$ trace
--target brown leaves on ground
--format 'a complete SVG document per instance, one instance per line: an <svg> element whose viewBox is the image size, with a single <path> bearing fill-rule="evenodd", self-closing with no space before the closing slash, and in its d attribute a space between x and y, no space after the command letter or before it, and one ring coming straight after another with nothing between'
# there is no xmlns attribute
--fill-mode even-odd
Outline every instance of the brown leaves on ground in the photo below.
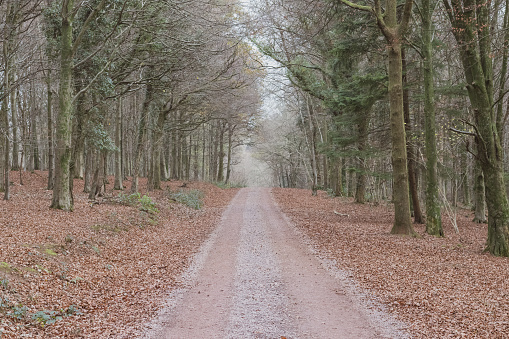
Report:
<svg viewBox="0 0 509 339"><path fill-rule="evenodd" d="M222 190L212 185L201 183L188 183L186 189L197 189L205 192L204 207L197 211L169 200L168 188L177 192L182 182L166 182L163 189L148 193L160 212L154 216L141 211L135 206L126 206L113 202L120 191L112 191L113 181L111 177L105 198L98 204L91 204L83 190L83 180L75 180L74 189L75 207L73 213L50 209L52 192L46 190L47 172L23 173L23 185L19 185L19 176L13 172L12 200L0 202L0 282L0 305L0 330L5 338L33 337L40 338L73 337L104 338L109 337L132 338L139 332L145 322L155 314L168 292L179 284L177 280L191 257L214 228L224 209L237 190ZM42 311L52 319L59 317L63 319L44 326L43 318L32 319L32 315ZM21 310L23 306L27 307L26 314L18 319L12 317L14 310ZM71 305L82 314L73 315ZM140 180L140 187L146 187L146 181Z"/></svg>
<svg viewBox="0 0 509 339"><path fill-rule="evenodd" d="M422 238L414 238L390 235L393 219L393 209L389 206L358 205L345 198L328 198L323 192L314 198L308 190L288 189L274 189L273 192L280 207L303 233L307 235L325 257L336 260L339 268L350 272L363 288L369 289L390 311L409 326L409 332L417 338L509 338L509 259L494 257L483 252L485 241L487 237L487 225L472 223L473 215L469 210L458 210L457 220L460 233L456 234L449 219L444 214L443 221L446 238L437 238L426 235L424 225L413 225ZM334 210L338 212L349 216L337 215Z"/></svg>

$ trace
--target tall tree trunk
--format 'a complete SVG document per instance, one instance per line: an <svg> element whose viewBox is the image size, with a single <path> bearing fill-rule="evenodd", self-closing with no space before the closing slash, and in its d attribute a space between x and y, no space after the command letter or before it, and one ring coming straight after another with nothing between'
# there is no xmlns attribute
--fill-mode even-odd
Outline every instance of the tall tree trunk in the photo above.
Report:
<svg viewBox="0 0 509 339"><path fill-rule="evenodd" d="M152 156L152 166L151 175L149 180L152 189L161 189L161 153L163 138L164 127L166 119L168 112L161 108L157 116L157 121L155 126L153 126L152 139L152 145L153 149Z"/></svg>
<svg viewBox="0 0 509 339"><path fill-rule="evenodd" d="M358 132L358 147L359 153L357 163L358 161L358 167L356 175L356 180L355 203L365 203L366 179L366 171L367 171L365 158L363 152L366 150L368 133L369 121L369 111L366 118L361 119L357 126Z"/></svg>
<svg viewBox="0 0 509 339"><path fill-rule="evenodd" d="M72 132L73 98L73 20L74 0L69 0L62 3L61 44L60 78L59 93L59 113L57 119L57 131L56 136L57 142L56 153L55 178L53 191L52 208L67 210L72 210L73 208L69 183L70 179L71 143Z"/></svg>
<svg viewBox="0 0 509 339"><path fill-rule="evenodd" d="M401 44L411 18L413 0L405 0L403 11L398 11L398 2L394 0L386 0L383 13L382 6L379 0L375 0L374 7L355 4L348 0L340 0L345 4L354 8L367 11L373 14L381 31L387 42L389 84L388 84L390 115L392 150L393 182L393 197L395 212L395 218L391 233L396 234L415 235L411 221L408 174L407 165L406 139L404 125L403 102L402 73L402 65Z"/></svg>
<svg viewBox="0 0 509 339"><path fill-rule="evenodd" d="M94 165L94 151L90 148L88 148L85 160L85 164L86 170L85 168L84 183L84 188L83 192L88 193L92 190L93 186L93 177L95 168Z"/></svg>
<svg viewBox="0 0 509 339"><path fill-rule="evenodd" d="M32 126L32 130L31 145L32 151L31 153L33 157L34 170L40 170L40 156L39 152L38 131L38 118L37 116L38 110L34 110L33 115L31 120ZM21 165L22 169L23 165Z"/></svg>
<svg viewBox="0 0 509 339"><path fill-rule="evenodd" d="M423 41L422 53L423 57L424 95L425 133L426 174L426 231L428 234L440 237L444 235L441 218L440 201L438 181L437 166L436 131L435 113L434 86L433 80L434 76L432 52L432 23L431 19L434 6L433 0L422 0L422 28L421 32Z"/></svg>
<svg viewBox="0 0 509 339"><path fill-rule="evenodd" d="M10 94L10 109L11 113L12 135L12 161L11 170L15 171L19 170L19 164L20 160L19 157L19 144L18 121L17 98L17 91L13 88ZM12 86L16 81L16 68L13 62L9 74L10 80L9 82Z"/></svg>
<svg viewBox="0 0 509 339"><path fill-rule="evenodd" d="M4 192L3 200L9 200L10 196L10 143L9 138L10 134L9 129L9 120L8 103L9 97L7 91L9 89L9 85L8 76L4 76L3 88L4 88L6 93L2 102L0 110L1 114L4 133L3 134L3 140L4 156L2 170L3 168L3 180L2 185ZM5 43L3 47L4 51L4 61L6 54L7 48ZM8 70L8 67L5 69ZM8 64L6 61L6 65Z"/></svg>
<svg viewBox="0 0 509 339"><path fill-rule="evenodd" d="M334 191L335 196L342 196L343 192L342 171L341 160L340 158L336 158L333 163L332 170L331 181L332 187Z"/></svg>
<svg viewBox="0 0 509 339"><path fill-rule="evenodd" d="M219 122L216 123L217 127L213 128L216 126L211 126L211 138L210 143L212 147L212 151L210 152L212 155L210 163L210 171L209 176L210 176L209 180L214 181L216 180L217 176L218 163L219 153L218 148L219 150L219 136L215 137L214 136L216 132L219 134Z"/></svg>
<svg viewBox="0 0 509 339"><path fill-rule="evenodd" d="M470 202L469 171L469 167L467 161L467 150L462 147L462 152L460 156L460 162L461 170L460 168L461 173L460 176L462 191L462 196L463 204L468 206L469 204L470 206Z"/></svg>
<svg viewBox="0 0 509 339"><path fill-rule="evenodd" d="M227 166L225 183L228 184L230 179L232 162L232 141L233 135L236 125L234 125L228 124L228 139L227 160Z"/></svg>
<svg viewBox="0 0 509 339"><path fill-rule="evenodd" d="M218 169L217 174L216 181L219 182L223 181L224 177L224 155L225 157L224 148L224 137L225 127L226 123L222 120L219 125L219 143L218 164Z"/></svg>
<svg viewBox="0 0 509 339"><path fill-rule="evenodd" d="M198 151L199 135L199 131L198 134L194 139L193 142L193 179L194 181L198 181L199 177L199 156Z"/></svg>
<svg viewBox="0 0 509 339"><path fill-rule="evenodd" d="M389 41L388 49L389 61L389 92L391 131L392 149L393 181L393 198L395 210L395 220L391 233L396 234L401 234L414 235L415 233L412 227L410 209L408 172L407 164L406 138L404 125L403 102L402 75L402 67L401 44L400 37L393 37Z"/></svg>
<svg viewBox="0 0 509 339"><path fill-rule="evenodd" d="M51 70L49 70L46 78L47 92L47 126L48 148L48 178L47 189L52 191L54 182L54 158L53 135L53 115L52 111L53 99L53 93L51 87L51 80L52 82L51 74Z"/></svg>
<svg viewBox="0 0 509 339"><path fill-rule="evenodd" d="M312 172L313 177L312 178L312 195L316 195L317 193L319 178L319 171L318 166L316 146L316 128L315 124L313 120L313 109L311 97L308 95L306 95L306 106L308 115L308 119L310 135L308 139L308 144L310 149L310 153ZM300 118L303 119L303 117Z"/></svg>
<svg viewBox="0 0 509 339"><path fill-rule="evenodd" d="M115 159L115 173L114 190L123 190L123 185L122 162L122 138L121 140L122 132L122 97L118 98L116 114L115 123L115 144L117 148L114 155Z"/></svg>
<svg viewBox="0 0 509 339"><path fill-rule="evenodd" d="M98 196L103 196L104 192L105 182L105 168L106 152L100 151L96 151L94 156L96 160L94 161L96 165L94 172L93 179L93 185L88 197L90 200L94 200Z"/></svg>
<svg viewBox="0 0 509 339"><path fill-rule="evenodd" d="M420 205L418 194L418 183L417 183L415 155L414 148L411 142L407 142L407 163L409 183L409 189L411 200L411 208L413 211L414 219L415 223L423 224L424 220ZM405 126L405 132L407 136L412 136L410 113L409 91L407 79L406 54L405 49L402 47L402 65L403 77L402 81L403 85L403 106Z"/></svg>
<svg viewBox="0 0 509 339"><path fill-rule="evenodd" d="M192 139L190 134L189 139L189 141L186 140L187 157L186 164L186 181L189 181L191 177L191 170L192 150Z"/></svg>
<svg viewBox="0 0 509 339"><path fill-rule="evenodd" d="M481 166L477 160L476 160L474 168L474 204L475 212L473 221L477 223L487 223L486 212L485 187L484 182L484 177Z"/></svg>
<svg viewBox="0 0 509 339"><path fill-rule="evenodd" d="M9 120L9 111L12 119L16 119L16 92L14 84L15 80L16 65L15 64L18 17L19 2L15 1L8 1L6 5L5 20L4 24L2 49L4 66L3 73L3 93L4 97L0 108L3 125L4 143L4 159L3 176L4 200L10 200L10 177L11 163L10 159L11 145L10 139L11 135L10 123L13 123L12 135L17 137L17 131L15 131L16 126L14 124L15 120ZM17 170L18 166L12 166ZM15 159L18 160L17 156Z"/></svg>
<svg viewBox="0 0 509 339"><path fill-rule="evenodd" d="M503 45L503 53L501 63L502 63L501 68L500 81L498 94L499 96L499 101L497 105L496 120L496 124L498 128L498 132L502 146L504 143L504 139L503 141L504 133L503 128L505 125L503 108L504 104L504 100L501 100L505 94L505 86L507 73L509 54L509 0L505 0L505 11L503 25L504 36ZM508 105L507 109L509 109L509 100L507 104Z"/></svg>
<svg viewBox="0 0 509 339"><path fill-rule="evenodd" d="M467 90L474 113L475 129L475 138L478 152L478 156L484 175L488 213L488 236L486 250L496 256L509 256L509 204L505 187L503 161L503 151L499 131L503 129L498 125L493 108L493 73L491 61L491 41L489 25L489 2L483 1L467 0L463 2L443 0L453 28L453 33L458 43L462 63L467 85ZM484 27L480 31L478 27Z"/></svg>
<svg viewBox="0 0 509 339"><path fill-rule="evenodd" d="M133 177L131 185L131 193L135 193L138 192L138 180L140 172L140 167L143 154L142 150L143 150L144 143L146 132L146 121L150 112L150 108L153 97L153 88L150 82L146 85L145 94L145 98L143 104L139 125L136 145L135 146L133 173ZM147 71L148 73L152 72Z"/></svg>

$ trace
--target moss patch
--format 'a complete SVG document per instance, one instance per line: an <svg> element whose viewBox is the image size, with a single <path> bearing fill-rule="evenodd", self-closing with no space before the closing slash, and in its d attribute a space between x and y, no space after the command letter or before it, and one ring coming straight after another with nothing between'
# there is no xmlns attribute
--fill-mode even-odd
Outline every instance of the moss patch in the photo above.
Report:
<svg viewBox="0 0 509 339"><path fill-rule="evenodd" d="M47 254L52 256L56 256L58 255L55 251L50 248L47 248L43 251Z"/></svg>
<svg viewBox="0 0 509 339"><path fill-rule="evenodd" d="M36 269L29 267L22 267L21 270L25 271L25 272L37 274L38 273Z"/></svg>
<svg viewBox="0 0 509 339"><path fill-rule="evenodd" d="M102 230L111 232L116 233L118 233L122 231L127 231L127 229L116 225L102 224L95 224L90 227L95 231L100 231Z"/></svg>
<svg viewBox="0 0 509 339"><path fill-rule="evenodd" d="M10 273L13 269L11 264L4 262L0 262L0 271Z"/></svg>

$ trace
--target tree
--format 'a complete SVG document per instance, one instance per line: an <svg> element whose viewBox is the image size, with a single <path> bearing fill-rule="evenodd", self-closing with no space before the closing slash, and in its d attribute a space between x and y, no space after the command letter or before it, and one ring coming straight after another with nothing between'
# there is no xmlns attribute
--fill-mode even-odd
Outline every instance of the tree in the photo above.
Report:
<svg viewBox="0 0 509 339"><path fill-rule="evenodd" d="M73 34L73 23L76 15L76 11L74 7L74 0L63 0L61 6L61 21L60 30L61 34L60 57L59 112L56 123L57 127L56 134L56 140L57 144L56 153L55 178L51 208L67 210L73 210L70 180L72 180L70 167L71 163L71 154L72 124L74 95L73 94L73 79L74 57L82 39L90 23L98 14L105 4L105 0L101 1L90 13L75 40Z"/></svg>
<svg viewBox="0 0 509 339"><path fill-rule="evenodd" d="M486 250L497 256L509 256L509 205L505 188L503 160L504 153L501 142L502 120L497 118L494 110L493 87L493 68L491 56L491 29L489 12L490 2L483 0L479 1L469 0L464 1L452 0L443 0L452 29L453 34L458 44L466 82L466 86L474 114L474 122L468 124L473 128L472 132L465 132L474 136L477 147L477 158L483 170L486 193L486 202L488 210L488 236Z"/></svg>
<svg viewBox="0 0 509 339"><path fill-rule="evenodd" d="M391 233L398 234L415 235L411 221L407 163L406 140L404 124L403 99L402 74L402 57L401 52L402 42L410 21L413 0L406 0L399 20L396 0L387 0L385 4L385 11L382 11L380 0L375 0L373 7L360 5L346 0L340 1L353 8L370 12L375 18L378 26L387 41L387 50L389 62L388 70L389 82L388 87L390 107L393 175L393 200L395 208L395 220Z"/></svg>
<svg viewBox="0 0 509 339"><path fill-rule="evenodd" d="M435 1L431 0L422 0L422 29L421 27L422 41L423 69L424 79L424 97L425 131L426 165L426 232L431 235L440 236L444 235L441 222L440 201L438 186L437 163L436 136L435 107L433 58L432 53L432 38L433 28L431 20Z"/></svg>

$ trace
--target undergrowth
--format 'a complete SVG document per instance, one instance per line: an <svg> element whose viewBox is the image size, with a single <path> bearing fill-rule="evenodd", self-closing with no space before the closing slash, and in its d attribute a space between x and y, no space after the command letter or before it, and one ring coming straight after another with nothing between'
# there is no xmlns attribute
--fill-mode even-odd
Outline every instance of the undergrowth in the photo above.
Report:
<svg viewBox="0 0 509 339"><path fill-rule="evenodd" d="M219 188L223 189L238 188L242 188L246 187L246 185L241 183L234 183L230 182L226 183L221 181L222 182L213 182L213 184Z"/></svg>
<svg viewBox="0 0 509 339"><path fill-rule="evenodd" d="M2 281L2 293L0 297L0 315L1 315L14 321L19 322L29 323L43 327L47 325L50 325L69 316L81 315L82 313L78 306L74 305L69 306L67 309L61 309L58 311L44 309L39 311L30 312L28 307L16 302L11 301L10 297L15 297L17 293L9 284L9 280L5 278ZM0 337L1 339L3 327L0 331Z"/></svg>
<svg viewBox="0 0 509 339"><path fill-rule="evenodd" d="M169 192L170 198L177 202L187 206L194 209L199 210L202 208L204 195L202 191L194 189L190 190L180 190L177 192Z"/></svg>
<svg viewBox="0 0 509 339"><path fill-rule="evenodd" d="M149 196L145 195L141 196L141 193L135 193L128 195L121 193L120 192L118 198L120 204L131 206L138 206L139 210L151 214L157 214L159 211L156 206L156 205Z"/></svg>

